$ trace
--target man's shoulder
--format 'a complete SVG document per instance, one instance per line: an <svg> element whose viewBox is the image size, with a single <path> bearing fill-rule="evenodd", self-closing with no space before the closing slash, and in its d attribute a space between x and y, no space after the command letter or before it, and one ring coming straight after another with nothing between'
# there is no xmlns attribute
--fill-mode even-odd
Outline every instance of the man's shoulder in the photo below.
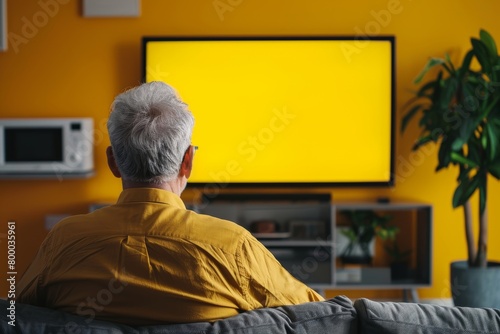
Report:
<svg viewBox="0 0 500 334"><path fill-rule="evenodd" d="M96 236L101 237L107 234L117 235L144 234L153 239L169 239L176 238L199 244L209 245L230 252L236 251L244 241L252 238L250 232L240 225L231 221L181 208L169 206L154 208L155 214L144 215L144 210L125 210L127 212L134 211L137 215L131 220L125 219L123 206L113 205L85 214L70 216L57 223L50 233L55 240L62 238L67 239L69 234L73 238ZM139 219L144 219L141 225Z"/></svg>
<svg viewBox="0 0 500 334"><path fill-rule="evenodd" d="M223 231L230 234L237 235L241 235L249 233L245 228L235 222L209 215L205 214L198 213L191 211L187 210L189 215L189 220L194 222L198 224L202 224L208 228L208 227L216 231Z"/></svg>
<svg viewBox="0 0 500 334"><path fill-rule="evenodd" d="M88 230L89 224L91 224L93 220L87 216L91 214L79 214L77 215L73 215L66 217L62 219L53 226L49 232L49 236L66 235L69 233L76 233L81 230Z"/></svg>
<svg viewBox="0 0 500 334"><path fill-rule="evenodd" d="M189 229L194 233L193 237L195 237L202 241L218 244L223 248L229 245L235 246L251 236L251 234L243 227L234 222L227 220L204 214L200 214L192 211L188 211L189 218L188 220L188 224L192 225L193 229Z"/></svg>

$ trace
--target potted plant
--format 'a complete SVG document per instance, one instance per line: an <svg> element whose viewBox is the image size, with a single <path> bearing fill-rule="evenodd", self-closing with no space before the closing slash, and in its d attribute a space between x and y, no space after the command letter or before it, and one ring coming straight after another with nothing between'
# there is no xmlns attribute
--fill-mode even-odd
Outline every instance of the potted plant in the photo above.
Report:
<svg viewBox="0 0 500 334"><path fill-rule="evenodd" d="M370 265L372 262L372 255L370 249L370 245L373 240L377 236L383 240L394 238L398 230L396 227L388 226L391 216L387 216L380 215L371 210L352 210L343 212L349 221L349 227L341 230L341 232L348 240L348 245L341 251L340 259L343 264L363 264Z"/></svg>
<svg viewBox="0 0 500 334"><path fill-rule="evenodd" d="M471 38L472 47L465 55L460 65L456 67L447 55L444 59L432 57L415 80L418 85L432 67L440 69L435 77L421 86L409 103L401 124L403 132L411 119L418 115L420 119L419 124L423 131L412 148L416 150L422 146L433 142L439 145L437 172L451 165L458 167L457 185L452 198L453 208L462 207L464 211L465 231L468 253L468 261L451 263L451 282L453 299L456 305L491 307L500 308L500 291L497 286L500 281L500 263L487 262L487 192L489 175L500 180L500 59L494 39L487 31L481 29L479 38ZM470 199L476 191L479 195L479 216L477 220L479 234L475 245ZM489 282L495 286L484 287ZM480 282L481 277L485 278L485 282Z"/></svg>

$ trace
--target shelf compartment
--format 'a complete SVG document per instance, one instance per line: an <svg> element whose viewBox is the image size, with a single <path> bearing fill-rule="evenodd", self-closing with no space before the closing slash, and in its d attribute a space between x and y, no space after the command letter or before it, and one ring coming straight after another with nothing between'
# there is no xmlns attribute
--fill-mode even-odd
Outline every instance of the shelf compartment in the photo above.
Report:
<svg viewBox="0 0 500 334"><path fill-rule="evenodd" d="M294 277L308 285L313 286L317 284L322 285L330 285L333 283L332 262L332 248L322 245L317 245L314 247L296 247L292 248L286 247L267 247L270 251L287 271L289 271Z"/></svg>

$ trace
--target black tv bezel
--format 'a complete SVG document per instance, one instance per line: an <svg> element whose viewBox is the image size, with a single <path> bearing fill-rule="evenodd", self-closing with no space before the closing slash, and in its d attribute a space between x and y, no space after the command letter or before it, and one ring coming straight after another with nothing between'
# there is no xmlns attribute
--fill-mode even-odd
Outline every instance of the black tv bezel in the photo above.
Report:
<svg viewBox="0 0 500 334"><path fill-rule="evenodd" d="M254 40L273 41L314 40L357 41L362 44L372 41L386 41L390 42L391 48L391 109L390 114L391 118L390 151L390 173L388 181L324 182L229 182L225 183L211 182L188 182L187 188L203 188L206 190L229 188L278 188L339 188L344 187L348 188L369 187L391 187L395 185L395 145L396 89L396 64L395 59L396 39L395 35L364 36L337 35L293 36L275 36L146 36L142 37L141 50L141 82L146 83L146 51L148 42L189 41L250 41Z"/></svg>

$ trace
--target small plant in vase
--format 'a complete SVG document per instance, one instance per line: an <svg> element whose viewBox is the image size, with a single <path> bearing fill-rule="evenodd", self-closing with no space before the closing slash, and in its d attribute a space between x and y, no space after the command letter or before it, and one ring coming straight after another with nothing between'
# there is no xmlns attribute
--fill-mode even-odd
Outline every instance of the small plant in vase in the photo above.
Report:
<svg viewBox="0 0 500 334"><path fill-rule="evenodd" d="M370 250L370 245L376 236L383 240L393 239L398 231L396 227L390 226L389 223L392 217L387 215L380 215L373 211L369 210L354 210L343 212L350 222L349 227L341 230L341 232L348 240L348 245L341 251L340 259L343 264L362 264L371 265L373 256Z"/></svg>

